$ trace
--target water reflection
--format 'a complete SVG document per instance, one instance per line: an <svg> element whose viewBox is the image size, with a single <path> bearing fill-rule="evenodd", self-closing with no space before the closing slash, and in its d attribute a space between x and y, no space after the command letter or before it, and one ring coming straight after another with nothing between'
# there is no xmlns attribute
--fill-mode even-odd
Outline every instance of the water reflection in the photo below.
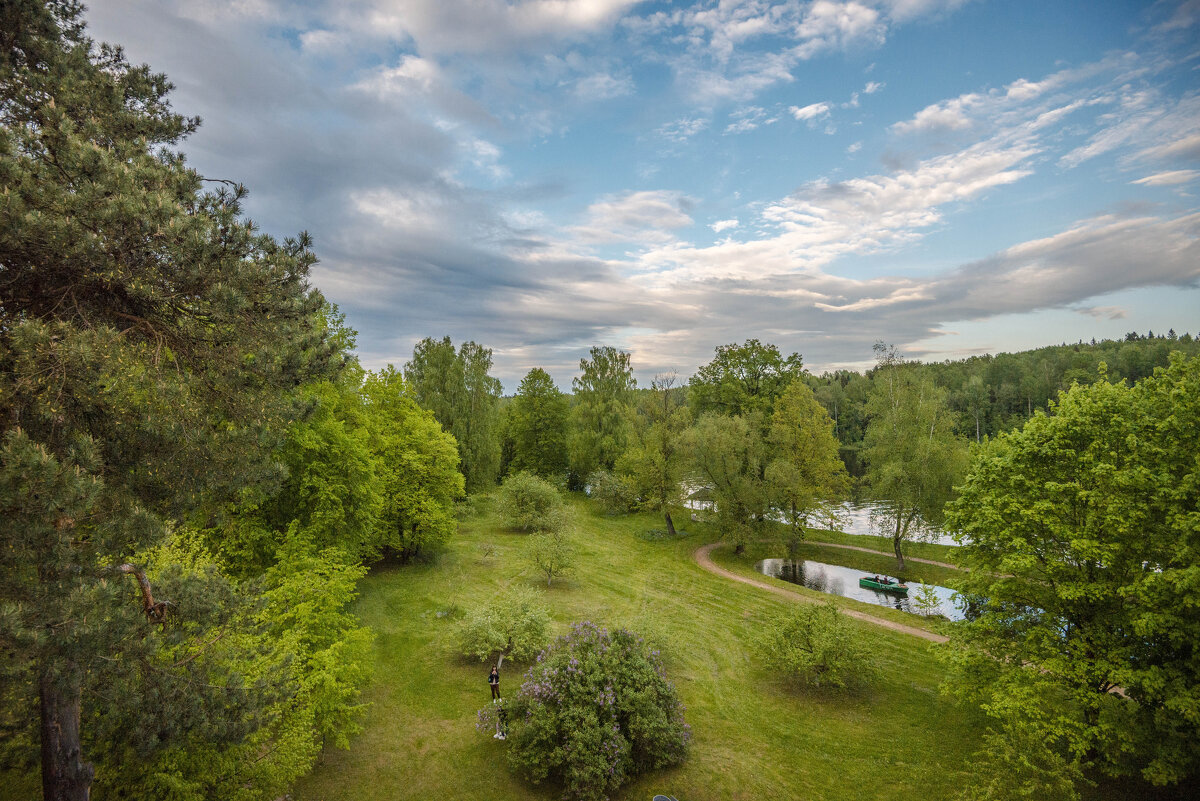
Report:
<svg viewBox="0 0 1200 801"><path fill-rule="evenodd" d="M910 612L918 612L917 599L920 582L909 582L909 597L898 597L892 594L858 586L858 581L862 576L874 575L861 570L809 560L797 560L773 558L760 561L754 567L761 573L818 591ZM936 612L952 620L961 620L965 615L955 602L955 592L949 588L932 585L938 601Z"/></svg>
<svg viewBox="0 0 1200 801"><path fill-rule="evenodd" d="M871 524L872 517L886 510L886 505L874 502L855 503L847 502L837 507L834 516L828 520L813 520L813 525L842 531L854 535L880 535L881 531L873 530ZM952 546L958 545L952 536L935 528L913 539L920 541Z"/></svg>

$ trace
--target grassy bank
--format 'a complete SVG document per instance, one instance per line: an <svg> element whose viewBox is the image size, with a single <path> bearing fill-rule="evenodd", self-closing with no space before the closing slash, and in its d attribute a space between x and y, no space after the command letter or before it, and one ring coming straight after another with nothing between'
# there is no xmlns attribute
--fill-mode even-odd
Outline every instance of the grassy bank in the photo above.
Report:
<svg viewBox="0 0 1200 801"><path fill-rule="evenodd" d="M617 797L640 800L662 791L686 800L767 798L844 799L850 786L883 786L896 793L918 792L926 799L951 798L960 784L964 764L976 744L966 717L936 694L940 671L927 642L853 621L889 658L889 669L872 691L856 696L797 692L761 669L753 655L754 635L767 617L790 602L703 572L690 554L713 535L703 524L689 523L690 537L672 541L645 540L644 531L661 527L661 520L645 516L606 518L578 500L574 504L580 553L577 574L546 592L559 630L582 618L610 626L627 625L658 641L666 657L669 676L679 687L695 737L690 759L680 768L637 779ZM366 727L348 752L328 751L316 771L296 788L296 801L454 797L502 799L550 799L559 796L555 788L533 787L511 777L505 766L502 744L474 732L475 710L487 702L486 667L456 656L450 639L455 616L511 582L542 586L520 557L526 536L501 530L484 512L462 521L460 536L430 564L376 569L363 583L358 612L377 633L375 681L369 691ZM519 683L518 669L506 664L503 687L511 694Z"/></svg>

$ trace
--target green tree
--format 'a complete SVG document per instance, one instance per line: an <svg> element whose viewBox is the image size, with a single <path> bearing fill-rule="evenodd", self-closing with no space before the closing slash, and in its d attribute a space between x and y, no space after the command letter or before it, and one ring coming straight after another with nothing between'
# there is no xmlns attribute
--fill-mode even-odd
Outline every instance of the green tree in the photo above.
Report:
<svg viewBox="0 0 1200 801"><path fill-rule="evenodd" d="M618 463L620 471L631 478L645 510L663 514L669 536L673 538L676 534L670 510L681 503L682 482L687 465L686 433L690 424L689 408L680 404L680 391L674 388L675 375L659 375L653 379L650 391L644 394L632 427L633 433L631 444Z"/></svg>
<svg viewBox="0 0 1200 801"><path fill-rule="evenodd" d="M568 400L558 389L549 375L541 368L534 368L523 379L509 409L508 433L512 440L513 454L509 468L511 472L527 471L549 479L560 479L566 471L567 463L566 437L568 410Z"/></svg>
<svg viewBox="0 0 1200 801"><path fill-rule="evenodd" d="M286 421L300 415L290 389L330 374L334 349L319 318L323 299L307 285L313 255L306 235L280 242L261 234L241 215L242 187L203 191L203 181L172 148L198 124L171 111L166 77L127 63L118 48L95 46L85 35L77 3L4 3L0 16L0 418L4 427L0 474L0 639L4 644L4 684L29 689L16 699L29 721L40 721L43 788L47 799L85 799L95 774L82 749L81 710L101 667L110 685L147 687L146 665L157 650L203 628L199 622L218 613L220 582L180 581L174 606L166 607L137 562L138 554L165 537L166 522L211 510L275 475L271 459ZM143 714L164 718L162 746L173 737L244 738L247 729L215 724L254 705L253 695L195 683L193 699ZM162 630L166 608L196 624ZM201 725L193 711L211 711L212 725ZM143 603L131 603L131 589L139 587Z"/></svg>
<svg viewBox="0 0 1200 801"><path fill-rule="evenodd" d="M525 587L514 586L507 588L466 613L456 632L459 651L465 655L500 666L506 657L521 661L529 661L550 642L550 614L540 593Z"/></svg>
<svg viewBox="0 0 1200 801"><path fill-rule="evenodd" d="M431 411L446 431L454 436L458 444L461 467L468 492L476 492L494 485L500 458L498 407L501 390L500 382L489 374L492 364L492 351L474 342L463 343L456 352L449 336L441 340L423 339L414 348L412 360L405 365L404 374L414 397L422 407Z"/></svg>
<svg viewBox="0 0 1200 801"><path fill-rule="evenodd" d="M773 505L783 513L790 527L789 550L794 556L805 535L809 517L820 512L848 489L849 478L838 454L838 444L833 435L833 424L828 414L805 383L797 381L789 385L776 403L768 435L768 443L773 457L767 467L765 475Z"/></svg>
<svg viewBox="0 0 1200 801"><path fill-rule="evenodd" d="M809 687L853 688L867 683L877 672L878 666L869 646L853 629L848 621L833 604L799 604L778 615L764 626L759 641L761 655L766 665L791 680Z"/></svg>
<svg viewBox="0 0 1200 801"><path fill-rule="evenodd" d="M863 455L867 465L866 482L872 497L884 503L883 528L892 539L899 569L904 570L902 544L926 527L940 524L944 505L953 497L953 487L963 474L967 458L966 442L954 434L957 419L947 406L947 391L933 385L932 381L914 365L905 365L895 351L880 344L876 346L879 363L874 373L867 411L870 416L864 442Z"/></svg>
<svg viewBox="0 0 1200 801"><path fill-rule="evenodd" d="M630 354L609 346L590 348L590 359L580 359L581 376L572 380L575 403L571 411L568 443L571 472L577 484L597 469L612 470L618 457L624 452L628 439L628 409L636 385L630 364Z"/></svg>
<svg viewBox="0 0 1200 801"><path fill-rule="evenodd" d="M717 515L717 523L722 537L732 542L737 553L743 552L748 541L762 529L769 506L769 492L763 477L765 458L764 443L760 434L761 426L754 415L730 417L714 413L702 415L688 433L688 448L692 456L693 468L699 478L711 488Z"/></svg>
<svg viewBox="0 0 1200 801"><path fill-rule="evenodd" d="M464 494L464 479L458 469L458 451L454 438L443 431L431 412L421 408L411 396L401 375L391 365L376 373L368 373L363 389L366 399L373 446L380 463L383 503L372 544L373 554L388 549L406 560L416 556L422 548L443 543L456 531L454 502Z"/></svg>
<svg viewBox="0 0 1200 801"><path fill-rule="evenodd" d="M554 529L536 532L530 536L526 544L526 553L529 563L540 573L545 576L549 587L555 577L563 577L573 572L576 559L576 548L567 532L562 527Z"/></svg>
<svg viewBox="0 0 1200 801"><path fill-rule="evenodd" d="M1021 429L985 442L974 453L970 472L947 516L948 525L963 533L963 559L971 569L962 586L976 614L953 638L957 669L952 688L968 698L978 698L1000 723L1033 718L1047 738L1064 743L1074 755L1113 774L1137 773L1154 784L1186 783L1200 776L1200 667L1193 644L1200 641L1200 619L1195 614L1200 584L1200 461L1200 360L1174 357L1169 368L1131 387L1104 381L1064 392L1048 414L1037 414Z"/></svg>
<svg viewBox="0 0 1200 801"><path fill-rule="evenodd" d="M566 512L560 492L555 486L531 473L522 472L506 477L497 494L497 512L504 525L515 530L528 531L543 531L558 530L564 525Z"/></svg>
<svg viewBox="0 0 1200 801"><path fill-rule="evenodd" d="M792 381L803 376L803 365L801 357L794 353L785 358L775 345L764 345L757 339L750 339L741 345L731 344L717 347L714 359L699 370L689 381L690 405L696 415L714 411L730 416L758 413L763 422L770 418L775 400Z"/></svg>

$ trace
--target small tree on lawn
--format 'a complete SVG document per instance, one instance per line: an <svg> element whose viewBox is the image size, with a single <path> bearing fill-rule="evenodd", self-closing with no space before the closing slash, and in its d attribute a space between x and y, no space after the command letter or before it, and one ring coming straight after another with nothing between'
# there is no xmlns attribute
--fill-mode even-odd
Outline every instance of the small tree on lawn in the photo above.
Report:
<svg viewBox="0 0 1200 801"><path fill-rule="evenodd" d="M575 624L572 631L544 651L509 705L508 761L513 770L536 785L548 780L562 783L564 798L591 801L603 800L634 775L683 762L691 736L674 686L666 679L660 658L638 635L622 630L611 633L586 622ZM489 734L495 729L496 708L491 705L480 711L478 729Z"/></svg>
<svg viewBox="0 0 1200 801"><path fill-rule="evenodd" d="M520 586L508 588L469 612L459 625L457 632L458 648L464 655L477 658L481 661L501 665L506 657L521 661L529 660L548 644L550 637L550 615L539 592Z"/></svg>
<svg viewBox="0 0 1200 801"><path fill-rule="evenodd" d="M763 658L768 666L800 684L812 687L852 688L869 680L878 669L866 643L857 636L833 604L813 605L798 605L775 617L765 628L760 643Z"/></svg>
<svg viewBox="0 0 1200 801"><path fill-rule="evenodd" d="M575 547L565 532L557 530L534 533L529 539L527 546L527 555L530 562L547 580L548 588L555 577L562 577L573 571L575 559Z"/></svg>
<svg viewBox="0 0 1200 801"><path fill-rule="evenodd" d="M504 524L513 529L524 531L543 531L560 529L564 521L565 512L561 495L552 484L528 472L521 472L506 478L497 496L497 509Z"/></svg>

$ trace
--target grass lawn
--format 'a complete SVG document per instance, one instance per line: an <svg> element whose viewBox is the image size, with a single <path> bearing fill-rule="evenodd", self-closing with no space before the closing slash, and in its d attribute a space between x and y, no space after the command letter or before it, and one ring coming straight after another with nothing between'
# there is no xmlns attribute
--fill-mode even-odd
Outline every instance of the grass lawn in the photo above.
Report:
<svg viewBox="0 0 1200 801"><path fill-rule="evenodd" d="M638 778L616 796L623 799L643 799L664 792L685 800L782 798L843 800L857 787L887 787L889 794L919 794L922 799L951 799L962 783L963 768L977 744L972 732L974 720L937 695L940 669L928 642L851 620L889 659L889 669L871 690L859 695L803 692L789 687L762 669L754 656L754 635L768 617L791 602L707 573L694 564L692 551L715 536L704 524L688 523L689 536L675 541L647 540L643 532L662 527L661 519L648 516L604 517L585 501L573 500L579 556L576 574L545 592L559 631L578 619L635 629L661 645L670 679L677 683L695 737L688 761L678 768ZM475 711L489 701L485 665L456 656L452 643L454 621L464 608L485 603L498 588L514 582L546 587L523 562L524 534L503 531L486 512L461 521L459 536L429 564L379 567L362 582L358 613L376 633L376 676L369 690L364 732L353 740L350 751L327 750L316 770L295 788L295 801L427 798L554 799L557 788L530 786L507 772L502 743L474 731ZM502 688L512 694L520 684L518 666L505 663Z"/></svg>

